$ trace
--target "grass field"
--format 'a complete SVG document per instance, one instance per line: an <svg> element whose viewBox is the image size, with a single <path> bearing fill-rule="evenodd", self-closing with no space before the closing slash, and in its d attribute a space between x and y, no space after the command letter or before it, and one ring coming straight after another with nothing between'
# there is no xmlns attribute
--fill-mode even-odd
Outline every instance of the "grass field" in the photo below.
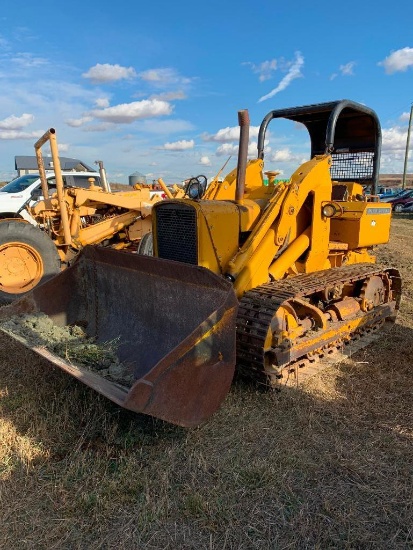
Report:
<svg viewBox="0 0 413 550"><path fill-rule="evenodd" d="M413 548L413 258L413 218L393 219L391 242L380 249L379 260L400 268L404 278L404 298L396 326L373 346L364 349L347 362L326 369L300 389L287 389L277 394L262 393L246 383L236 382L219 412L201 427L187 430L122 410L71 378L17 347L3 334L0 340L0 548L5 549L225 549L371 549L402 549Z"/></svg>

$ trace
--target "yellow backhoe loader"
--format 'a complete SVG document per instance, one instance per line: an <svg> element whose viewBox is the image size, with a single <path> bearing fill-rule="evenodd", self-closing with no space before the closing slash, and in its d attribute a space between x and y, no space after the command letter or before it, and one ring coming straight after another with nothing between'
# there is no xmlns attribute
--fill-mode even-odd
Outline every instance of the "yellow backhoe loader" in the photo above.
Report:
<svg viewBox="0 0 413 550"><path fill-rule="evenodd" d="M47 359L122 406L184 426L195 426L215 412L229 390L235 369L270 387L303 380L338 350L369 341L376 330L395 319L401 296L401 278L396 268L377 266L372 248L389 240L391 207L374 199L378 176L382 130L373 110L347 99L333 102L271 111L262 122L259 133L257 158L247 162L249 120L247 111L239 111L240 135L238 166L220 182L217 177L202 199L202 186L188 198L159 201L152 209L154 258L87 246L71 267L14 304L0 309L0 317L42 311L60 326L80 325L100 343L119 339L118 358L133 379L126 385L92 368L76 366L26 339L20 340ZM311 159L299 166L288 182L263 184L264 142L269 122L282 117L305 125L311 138ZM363 194L363 186L371 186L369 199Z"/></svg>
<svg viewBox="0 0 413 550"><path fill-rule="evenodd" d="M0 222L0 303L11 302L57 273L69 264L86 245L97 244L119 249L136 247L142 236L151 230L151 210L154 203L162 199L157 196L150 197L150 189L141 188L120 192L111 192L106 182L106 178L102 178L103 187L97 186L92 179L88 189L74 187L64 188L60 165L55 130L51 128L35 145L37 159L42 186L24 207L33 220L33 224L20 219L8 219ZM48 188L41 148L46 142L50 142L57 189L52 190Z"/></svg>

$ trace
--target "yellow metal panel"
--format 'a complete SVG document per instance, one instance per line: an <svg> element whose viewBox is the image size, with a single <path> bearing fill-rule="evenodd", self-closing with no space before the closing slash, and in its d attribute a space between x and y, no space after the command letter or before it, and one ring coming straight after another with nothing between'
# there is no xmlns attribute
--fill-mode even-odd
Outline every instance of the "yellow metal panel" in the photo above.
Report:
<svg viewBox="0 0 413 550"><path fill-rule="evenodd" d="M145 234L151 232L152 226L152 216L146 216L148 217L138 219L132 224L128 227L127 232L129 240L135 241L141 238Z"/></svg>
<svg viewBox="0 0 413 550"><path fill-rule="evenodd" d="M250 200L244 200L242 205L238 205L239 210L240 214L240 231L243 232L251 231L254 225L261 213L261 209L257 202Z"/></svg>
<svg viewBox="0 0 413 550"><path fill-rule="evenodd" d="M227 264L230 258L234 255L238 248L239 240L240 214L237 206L235 203L223 201L190 201L197 211L198 224L198 264L211 270L216 273L224 273Z"/></svg>
<svg viewBox="0 0 413 550"><path fill-rule="evenodd" d="M238 297L240 297L247 291L269 281L269 265L276 252L275 237L274 231L270 228L260 243L235 281L234 288Z"/></svg>
<svg viewBox="0 0 413 550"><path fill-rule="evenodd" d="M351 251L345 255L345 262L348 266L350 264L365 263L376 263L376 257L370 253L370 251L364 248L360 249Z"/></svg>
<svg viewBox="0 0 413 550"><path fill-rule="evenodd" d="M213 200L235 200L236 178L237 174L237 170L235 167L225 178L223 182L214 182L212 188L207 190L205 198ZM245 186L245 198L248 198L248 194L257 188L261 188L263 185L263 178L262 176L263 162L260 158L248 161L246 169Z"/></svg>
<svg viewBox="0 0 413 550"><path fill-rule="evenodd" d="M389 239L391 219L391 206L385 203L374 203L361 201L359 202L347 202L339 204L343 207L343 213L331 219L331 227L330 236L331 240L347 243L350 249L372 246L387 243Z"/></svg>

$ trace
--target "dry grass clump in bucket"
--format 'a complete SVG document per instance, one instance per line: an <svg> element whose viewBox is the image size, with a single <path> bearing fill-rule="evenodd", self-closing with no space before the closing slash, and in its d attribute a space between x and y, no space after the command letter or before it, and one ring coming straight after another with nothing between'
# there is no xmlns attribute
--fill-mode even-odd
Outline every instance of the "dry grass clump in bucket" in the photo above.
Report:
<svg viewBox="0 0 413 550"><path fill-rule="evenodd" d="M43 313L31 313L33 314L15 315L0 323L0 327L9 333L23 337L30 346L42 346L72 364L85 367L98 372L103 376L120 383L131 385L133 378L126 367L121 364L117 356L117 352L119 345L119 338L104 342L97 342L95 338L87 336L82 327L76 325L60 327L54 324L51 318Z"/></svg>

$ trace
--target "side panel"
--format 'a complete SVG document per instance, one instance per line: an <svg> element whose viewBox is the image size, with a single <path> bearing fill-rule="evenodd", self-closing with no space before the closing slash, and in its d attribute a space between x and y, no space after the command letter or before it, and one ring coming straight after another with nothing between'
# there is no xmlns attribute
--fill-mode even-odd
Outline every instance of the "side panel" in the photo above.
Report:
<svg viewBox="0 0 413 550"><path fill-rule="evenodd" d="M354 202L342 203L343 213L340 215L331 219L331 223L330 240L348 243L349 249L353 249L372 246L387 243L390 235L391 213L391 207L385 203L361 202Z"/></svg>

